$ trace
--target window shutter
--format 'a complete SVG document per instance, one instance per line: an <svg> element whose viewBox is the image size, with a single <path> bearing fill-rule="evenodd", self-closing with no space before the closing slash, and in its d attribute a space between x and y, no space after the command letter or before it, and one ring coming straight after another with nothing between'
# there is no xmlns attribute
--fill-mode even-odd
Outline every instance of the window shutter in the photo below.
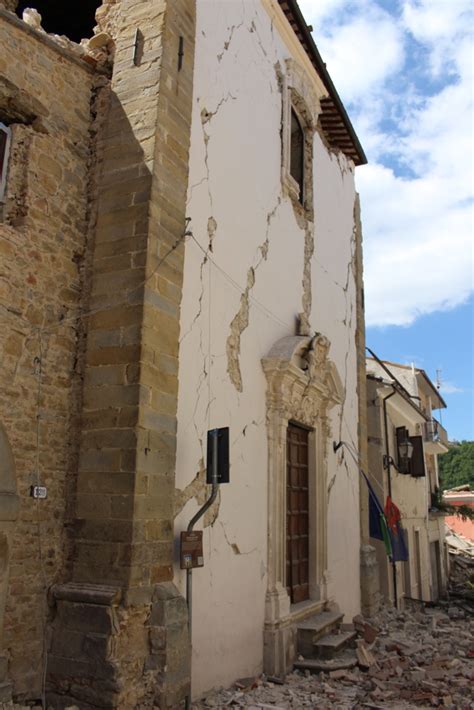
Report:
<svg viewBox="0 0 474 710"><path fill-rule="evenodd" d="M412 457L410 461L410 474L415 477L424 477L425 475L424 453L423 451L422 436L414 436L409 438L413 446L413 452Z"/></svg>
<svg viewBox="0 0 474 710"><path fill-rule="evenodd" d="M397 467L399 472L406 474L410 473L409 466L409 462L405 459L401 459L399 455L399 445L404 442L405 442L410 438L408 430L404 427L396 427L396 445Z"/></svg>

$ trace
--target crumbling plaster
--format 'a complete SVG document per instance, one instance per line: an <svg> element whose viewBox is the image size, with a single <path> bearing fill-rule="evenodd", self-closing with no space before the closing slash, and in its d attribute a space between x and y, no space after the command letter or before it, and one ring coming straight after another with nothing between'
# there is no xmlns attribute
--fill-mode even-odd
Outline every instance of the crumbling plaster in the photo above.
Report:
<svg viewBox="0 0 474 710"><path fill-rule="evenodd" d="M193 638L193 680L195 693L262 670L262 637L267 576L267 470L266 385L261 360L279 338L296 334L297 313L306 313L311 333L322 332L331 342L331 356L344 386L343 404L335 406L330 415L331 436L357 443L357 426L353 212L354 198L353 168L344 157L328 152L317 131L314 135L314 223L298 220L290 198L285 196L281 180L281 142L282 88L275 67L283 67L291 54L275 30L261 0L245 2L208 2L197 4L198 22L188 204L191 234L186 245L179 367L176 539L200 506L206 489L202 472L208 428L229 425L231 448L231 483L222 487L217 518L205 520L204 548L205 568L194 571ZM329 485L327 594L349 616L359 611L358 474L351 460L334 455L329 444L326 450ZM175 569L177 580L184 591L184 575Z"/></svg>

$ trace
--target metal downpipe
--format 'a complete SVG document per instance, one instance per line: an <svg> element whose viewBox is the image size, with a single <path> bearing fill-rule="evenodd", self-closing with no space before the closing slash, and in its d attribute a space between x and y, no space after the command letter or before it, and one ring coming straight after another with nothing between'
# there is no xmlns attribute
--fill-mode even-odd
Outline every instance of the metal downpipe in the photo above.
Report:
<svg viewBox="0 0 474 710"><path fill-rule="evenodd" d="M218 443L217 436L213 436L213 456L212 483L211 494L209 498L193 517L190 521L187 528L187 532L191 532L194 526L205 513L209 509L216 499L219 487L218 480ZM190 644L191 662L192 660L192 567L186 570L186 600L188 608L188 629ZM191 664L189 692L186 697L185 706L186 710L191 710L192 686L192 662Z"/></svg>

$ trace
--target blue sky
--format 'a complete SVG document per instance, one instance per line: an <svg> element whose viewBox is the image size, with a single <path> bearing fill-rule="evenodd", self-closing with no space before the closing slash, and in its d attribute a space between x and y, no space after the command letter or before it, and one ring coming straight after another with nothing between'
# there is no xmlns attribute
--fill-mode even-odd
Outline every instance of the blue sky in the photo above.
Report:
<svg viewBox="0 0 474 710"><path fill-rule="evenodd" d="M441 383L441 392L448 408L435 412L436 418L440 418L451 439L474 439L474 413L473 408L474 386L473 366L474 356L473 329L472 331L474 301L472 297L468 303L448 311L438 311L420 317L410 326L399 326L371 327L367 328L367 345L381 358L407 364L413 363L425 370L435 384L438 372Z"/></svg>
<svg viewBox="0 0 474 710"><path fill-rule="evenodd" d="M383 358L421 366L434 381L437 369L441 369L442 391L449 408L441 413L451 439L474 438L473 409L473 336L474 331L473 220L473 46L474 6L472 0L298 0L306 19L314 28L313 35L368 156L369 164L356 170L356 183L361 196L364 239L367 344Z"/></svg>

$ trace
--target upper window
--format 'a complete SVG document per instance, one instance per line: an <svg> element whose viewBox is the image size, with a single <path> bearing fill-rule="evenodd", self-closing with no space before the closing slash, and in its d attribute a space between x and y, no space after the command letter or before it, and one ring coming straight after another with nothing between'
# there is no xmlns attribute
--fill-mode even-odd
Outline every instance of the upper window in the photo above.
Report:
<svg viewBox="0 0 474 710"><path fill-rule="evenodd" d="M299 200L302 205L304 202L304 166L305 138L304 131L300 121L294 109L291 108L290 150L290 174L297 184L299 189Z"/></svg>
<svg viewBox="0 0 474 710"><path fill-rule="evenodd" d="M291 88L283 92L282 165L282 180L285 192L289 196L298 215L310 220L313 218L313 144L314 122L304 101L298 93Z"/></svg>
<svg viewBox="0 0 474 710"><path fill-rule="evenodd" d="M11 129L2 123L0 121L0 203L5 202L6 180L8 165L8 161L11 138Z"/></svg>
<svg viewBox="0 0 474 710"><path fill-rule="evenodd" d="M304 220L312 222L314 218L313 196L314 188L313 149L314 136L321 107L318 94L311 77L304 68L292 59L287 59L285 63L286 71L282 78L282 128L281 132L282 146L282 185L285 196L289 197L299 224L303 226Z"/></svg>

